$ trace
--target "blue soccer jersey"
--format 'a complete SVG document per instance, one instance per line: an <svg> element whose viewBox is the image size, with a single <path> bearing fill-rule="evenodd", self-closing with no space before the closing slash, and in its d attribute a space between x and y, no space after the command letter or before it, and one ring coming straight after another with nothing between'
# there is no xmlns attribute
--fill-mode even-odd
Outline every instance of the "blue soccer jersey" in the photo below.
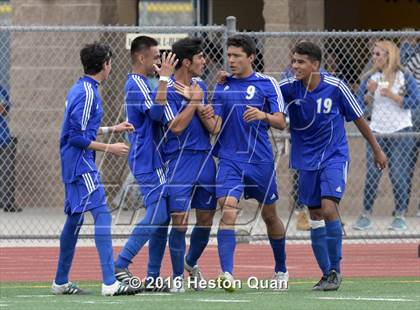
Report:
<svg viewBox="0 0 420 310"><path fill-rule="evenodd" d="M243 116L246 110L246 106L253 106L264 112L269 113L284 112L284 107L283 98L279 87L275 79L266 75L259 73L254 73L246 78L240 79L228 77L224 85L217 84L213 98L213 104L216 114L222 118L222 128L215 145L214 152L215 156L232 160L251 163L267 163L273 161L272 147L270 142L268 133L269 125L264 121L256 121L248 122L244 121Z"/></svg>
<svg viewBox="0 0 420 310"><path fill-rule="evenodd" d="M165 141L163 149L166 158L170 158L177 155L180 150L206 151L211 149L210 139L210 135L206 128L203 125L198 115L194 114L190 123L179 136L174 134L166 128ZM173 86L175 79L172 75L168 83L167 98L169 109L169 113L165 112L164 119L166 123L175 118L178 113L181 113L188 103L185 98L178 94ZM207 92L207 88L204 82L198 78L194 78L204 93L203 103L208 105Z"/></svg>
<svg viewBox="0 0 420 310"><path fill-rule="evenodd" d="M166 114L169 107L154 103L155 94L152 93L147 78L141 75L133 74L129 74L125 86L125 104L127 121L133 125L135 129L134 132L129 134L130 148L128 159L129 167L134 175L152 172L163 166L159 148L161 141L160 119L154 111L161 110L161 115Z"/></svg>
<svg viewBox="0 0 420 310"><path fill-rule="evenodd" d="M75 181L77 177L90 172L97 171L95 160L95 151L85 148L76 146L71 141L74 137L79 136L91 141L95 140L100 125L103 112L101 99L97 90L99 83L90 77L84 76L75 83L70 90L67 96L66 105L60 139L60 149L61 161L62 179L64 183L70 183Z"/></svg>
<svg viewBox="0 0 420 310"><path fill-rule="evenodd" d="M323 168L328 164L333 163L343 163L349 161L349 153L345 130L344 121L354 121L362 116L363 112L357 101L345 83L339 79L328 74L321 73L321 83L312 91L308 91L301 81L291 78L285 79L280 82L280 87L286 103L286 108L290 121L290 129L292 140L291 167L300 170L317 170Z"/></svg>

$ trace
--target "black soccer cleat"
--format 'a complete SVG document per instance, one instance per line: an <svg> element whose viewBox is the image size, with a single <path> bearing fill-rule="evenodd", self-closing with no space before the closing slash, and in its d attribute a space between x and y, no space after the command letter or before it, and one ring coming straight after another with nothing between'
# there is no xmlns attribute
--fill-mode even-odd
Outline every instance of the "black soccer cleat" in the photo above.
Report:
<svg viewBox="0 0 420 310"><path fill-rule="evenodd" d="M342 275L334 269L330 271L327 278L327 284L324 289L324 291L334 291L338 290L341 284L342 280Z"/></svg>

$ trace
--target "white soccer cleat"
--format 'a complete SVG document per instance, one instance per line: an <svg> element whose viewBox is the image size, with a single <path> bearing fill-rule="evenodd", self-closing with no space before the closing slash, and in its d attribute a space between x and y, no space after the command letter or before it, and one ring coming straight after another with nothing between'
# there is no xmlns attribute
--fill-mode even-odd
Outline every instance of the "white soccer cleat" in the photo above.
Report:
<svg viewBox="0 0 420 310"><path fill-rule="evenodd" d="M184 268L189 274L189 284L190 282L192 288L196 291L202 291L206 288L205 281L203 277L200 269L198 265L193 266L193 267L188 264L185 258L184 263Z"/></svg>
<svg viewBox="0 0 420 310"><path fill-rule="evenodd" d="M56 284L54 280L51 287L51 290L54 295L79 295L84 294L86 293L82 290L75 284L71 282L66 283L61 285Z"/></svg>
<svg viewBox="0 0 420 310"><path fill-rule="evenodd" d="M142 292L142 289L133 287L128 284L122 282L116 281L115 280L115 284L109 285L102 284L102 295L105 296L112 296L129 295L133 295Z"/></svg>
<svg viewBox="0 0 420 310"><path fill-rule="evenodd" d="M273 290L278 291L288 291L288 285L289 275L287 271L285 272L275 272L272 279L276 281L276 288Z"/></svg>
<svg viewBox="0 0 420 310"><path fill-rule="evenodd" d="M235 291L235 281L233 277L233 275L228 272L225 272L220 274L217 280L218 286L218 287L222 288L226 291L231 293Z"/></svg>
<svg viewBox="0 0 420 310"><path fill-rule="evenodd" d="M183 277L179 276L171 280L169 291L171 293L185 293L185 288L184 281Z"/></svg>

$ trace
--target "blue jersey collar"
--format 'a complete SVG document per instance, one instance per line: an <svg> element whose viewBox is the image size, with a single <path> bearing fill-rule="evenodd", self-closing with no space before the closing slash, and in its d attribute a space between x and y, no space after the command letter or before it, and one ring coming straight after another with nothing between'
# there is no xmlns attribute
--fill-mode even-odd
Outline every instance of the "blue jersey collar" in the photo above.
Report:
<svg viewBox="0 0 420 310"><path fill-rule="evenodd" d="M85 77L84 75L81 79L92 84L93 85L97 88L98 87L100 83L94 79L90 77L85 75Z"/></svg>

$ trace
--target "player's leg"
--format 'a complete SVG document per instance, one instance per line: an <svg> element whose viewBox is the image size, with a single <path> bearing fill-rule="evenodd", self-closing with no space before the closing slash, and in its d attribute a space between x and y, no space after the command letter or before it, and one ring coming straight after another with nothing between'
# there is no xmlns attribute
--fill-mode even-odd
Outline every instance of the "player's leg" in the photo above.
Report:
<svg viewBox="0 0 420 310"><path fill-rule="evenodd" d="M162 195L162 187L163 181L159 178L160 173L157 171L149 174L144 174L135 176L139 183L140 184L145 184L140 186L144 199L144 203L146 208L146 212L143 218L136 225L118 257L115 265L121 275L121 276L129 279L131 276L127 271L125 277L123 271L127 269L132 260L156 231L160 227L164 226L168 221L168 213L166 199ZM123 278L119 280L124 280Z"/></svg>
<svg viewBox="0 0 420 310"><path fill-rule="evenodd" d="M198 283L202 279L202 275L197 263L208 243L211 229L213 223L213 219L217 205L215 189L215 179L216 169L214 161L208 154L202 153L202 168L200 169L199 176L197 181L198 185L194 188L192 202L192 208L195 208L196 212L196 223L191 233L190 246L187 254L185 258L185 268L189 273L190 277L195 279L194 283ZM194 286L198 290L202 288L201 286Z"/></svg>
<svg viewBox="0 0 420 310"><path fill-rule="evenodd" d="M158 286L154 285L159 277L160 273L161 266L164 255L168 237L168 228L169 222L156 229L156 231L151 237L149 241L149 256L147 272L146 285L146 291L159 292L169 292L167 285Z"/></svg>
<svg viewBox="0 0 420 310"><path fill-rule="evenodd" d="M288 279L289 277L286 266L285 237L285 228L280 218L277 213L276 206L276 202L278 198L276 175L274 164L264 164L259 165L251 164L244 165L245 177L245 187L244 194L246 198L254 198L259 202L259 206L262 208L261 215L267 227L267 233L273 253L275 261L274 275L273 279L277 280L278 285L277 290L283 291L288 289Z"/></svg>
<svg viewBox="0 0 420 310"><path fill-rule="evenodd" d="M323 169L320 176L321 186L321 205L326 227L328 252L330 261L330 270L328 278L328 283L324 290L337 290L340 286L342 278L340 264L342 256L342 226L338 208L341 199L345 193L348 169L348 162L331 164Z"/></svg>
<svg viewBox="0 0 420 310"><path fill-rule="evenodd" d="M218 203L221 209L221 217L219 223L217 234L218 251L220 264L222 273L219 277L220 283L225 290L230 292L234 290L233 284L234 255L236 244L235 226L237 218L241 208L239 201L243 193L244 188L243 171L236 162L225 159L220 159L218 167L218 171L216 177L216 198L218 198Z"/></svg>
<svg viewBox="0 0 420 310"><path fill-rule="evenodd" d="M83 213L76 213L74 214L69 214L67 218L60 236L60 248L58 264L55 279L52 285L52 292L55 294L78 294L82 293L82 290L69 281L68 277L72 263L80 229L84 219Z"/></svg>
<svg viewBox="0 0 420 310"><path fill-rule="evenodd" d="M185 262L184 266L186 271L188 272L193 285L192 286L196 291L203 290L205 287L201 271L198 265L198 261L207 245L209 241L210 234L216 207L217 204L215 196L214 187L209 191L201 186L195 187L192 204L196 210L196 223L191 233L190 246L187 254L185 258Z"/></svg>
<svg viewBox="0 0 420 310"><path fill-rule="evenodd" d="M322 279L312 288L315 290L323 290L326 284L330 268L330 263L326 235L326 230L324 217L321 206L320 171L309 171L301 170L299 173L299 202L308 206L311 229L310 233L312 250L317 261L318 265L322 272Z"/></svg>
<svg viewBox="0 0 420 310"><path fill-rule="evenodd" d="M88 196L88 189L81 176L79 179L72 183L65 183L65 201L64 210L67 215L67 218L60 236L60 251L59 258L55 280L52 285L52 294L81 294L84 292L74 284L70 282L68 278L74 255L80 229L84 219L83 212L83 201L82 197Z"/></svg>
<svg viewBox="0 0 420 310"><path fill-rule="evenodd" d="M174 282L171 286L171 292L184 292L184 288L183 285L179 285L179 283L183 282L184 264L184 260L186 249L186 242L185 237L187 229L188 221L188 211L179 211L179 212L171 210L172 227L169 236L169 246L173 272L172 277ZM170 199L170 205L174 202Z"/></svg>

